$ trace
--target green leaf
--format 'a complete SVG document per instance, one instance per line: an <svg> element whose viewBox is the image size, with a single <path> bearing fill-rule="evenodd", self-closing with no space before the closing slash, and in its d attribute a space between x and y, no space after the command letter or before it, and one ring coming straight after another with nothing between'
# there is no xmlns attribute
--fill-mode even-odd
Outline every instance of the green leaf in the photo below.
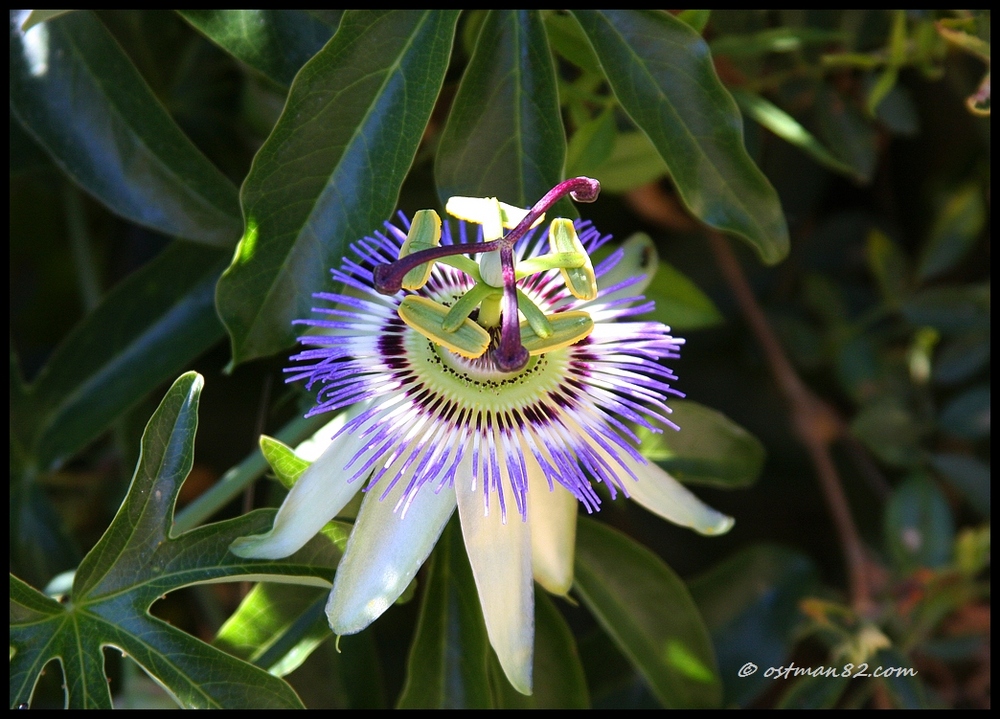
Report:
<svg viewBox="0 0 1000 719"><path fill-rule="evenodd" d="M810 709L831 708L835 706L840 698L848 688L850 680L848 676L829 677L821 676L806 676L796 682L777 704L778 708L787 709Z"/></svg>
<svg viewBox="0 0 1000 719"><path fill-rule="evenodd" d="M547 12L544 19L547 35L553 49L564 58L591 75L603 77L603 73L599 61L586 37L581 30L580 26L570 15L556 12Z"/></svg>
<svg viewBox="0 0 1000 719"><path fill-rule="evenodd" d="M991 487L991 474L990 467L977 459L967 455L947 453L932 454L930 460L931 464L949 483L963 494L977 511L985 517L990 517Z"/></svg>
<svg viewBox="0 0 1000 719"><path fill-rule="evenodd" d="M687 24L697 33L702 34L710 19L711 14L711 10L684 10L677 14L677 18Z"/></svg>
<svg viewBox="0 0 1000 719"><path fill-rule="evenodd" d="M909 572L919 567L942 567L949 563L953 555L954 527L948 502L935 483L925 476L915 475L896 488L891 498L885 514L885 537L887 548L896 568L901 572Z"/></svg>
<svg viewBox="0 0 1000 719"><path fill-rule="evenodd" d="M590 709L586 679L572 632L547 593L538 590L536 585L535 600L535 639L533 675L533 693L529 696L519 693L511 686L495 656L491 652L490 673L497 708L512 709Z"/></svg>
<svg viewBox="0 0 1000 719"><path fill-rule="evenodd" d="M643 293L648 300L656 301L656 307L649 317L667 325L676 331L683 331L717 326L725 320L712 300L689 278L673 266L661 260L656 273L650 284Z"/></svg>
<svg viewBox="0 0 1000 719"><path fill-rule="evenodd" d="M711 632L724 688L725 704L745 707L766 688L775 683L760 670L748 677L737 673L749 661L763 668L783 665L790 653L803 617L798 607L799 601L813 592L818 581L816 566L807 556L781 547L765 545L754 545L738 552L690 583L691 594Z"/></svg>
<svg viewBox="0 0 1000 719"><path fill-rule="evenodd" d="M280 441L266 435L260 435L260 445L261 451L279 481L286 489L290 489L305 470L310 466L311 462L301 458L289 447Z"/></svg>
<svg viewBox="0 0 1000 719"><path fill-rule="evenodd" d="M567 149L566 172L567 177L586 176L595 178L599 170L611 157L615 143L616 133L613 110L608 109L578 128L569 142Z"/></svg>
<svg viewBox="0 0 1000 719"><path fill-rule="evenodd" d="M10 27L10 89L11 111L67 175L116 214L154 230L221 247L231 247L239 236L239 209L236 189L193 145L163 108L134 66L102 24L88 11L73 12L24 32L19 29L16 11L12 11Z"/></svg>
<svg viewBox="0 0 1000 719"><path fill-rule="evenodd" d="M301 67L326 44L336 31L341 11L334 11L335 18L322 18L305 11L288 9L254 10L177 10L179 14L207 37L234 56L281 86L288 87Z"/></svg>
<svg viewBox="0 0 1000 719"><path fill-rule="evenodd" d="M615 194L621 194L664 177L668 172L667 166L646 135L641 132L624 132L616 135L610 156L594 171L592 176L601 182L602 191Z"/></svg>
<svg viewBox="0 0 1000 719"><path fill-rule="evenodd" d="M836 172L859 179L852 167L837 158L813 135L800 124L796 119L762 96L739 89L731 89L730 92L742 112L779 137L805 152L820 164Z"/></svg>
<svg viewBox="0 0 1000 719"><path fill-rule="evenodd" d="M954 384L967 380L989 364L991 353L991 344L990 331L985 329L961 334L947 339L941 343L933 361L932 377L935 382L941 384Z"/></svg>
<svg viewBox="0 0 1000 719"><path fill-rule="evenodd" d="M108 428L117 417L164 381L170 379L222 336L223 329L215 313L213 300L214 286L225 265L225 254L217 250L177 241L107 294L100 305L75 328L53 355L29 389L40 412L36 424L34 455L40 468L50 468L65 461Z"/></svg>
<svg viewBox="0 0 1000 719"><path fill-rule="evenodd" d="M641 441L640 450L644 457L656 462L678 480L689 484L702 484L730 489L750 486L758 479L766 456L765 448L758 439L721 413L690 400L672 400L669 405L674 412L668 417L680 427L680 431L657 424L663 433L656 434L640 427L637 433Z"/></svg>
<svg viewBox="0 0 1000 719"><path fill-rule="evenodd" d="M53 19L73 11L71 10L29 10L26 18L21 21L21 30L25 32L29 30L34 26Z"/></svg>
<svg viewBox="0 0 1000 719"><path fill-rule="evenodd" d="M299 667L321 643L332 636L324 610L329 592L325 590L284 584L260 583L253 588L217 633L213 645L276 676L285 676ZM332 568L336 566L345 548L352 525L334 521L327 524L321 532L329 541L325 544L318 542L319 547L312 561Z"/></svg>
<svg viewBox="0 0 1000 719"><path fill-rule="evenodd" d="M969 389L951 400L944 406L938 419L938 426L947 433L972 440L984 438L990 434L991 417L990 390L989 385L981 385Z"/></svg>
<svg viewBox="0 0 1000 719"><path fill-rule="evenodd" d="M973 183L960 188L948 197L936 219L921 254L918 272L919 279L926 279L942 273L952 268L965 257L980 235L986 219L986 211L981 190L977 184Z"/></svg>
<svg viewBox="0 0 1000 719"><path fill-rule="evenodd" d="M666 708L703 708L720 706L721 688L708 631L686 587L677 575L654 554L618 531L581 517L579 523L574 588L584 603L622 651L642 674L657 697Z"/></svg>
<svg viewBox="0 0 1000 719"><path fill-rule="evenodd" d="M869 183L873 177L877 160L876 131L850 99L841 95L831 87L823 85L817 94L814 110L819 128L819 133L825 142L843 162L852 168L854 176L863 184Z"/></svg>
<svg viewBox="0 0 1000 719"><path fill-rule="evenodd" d="M974 330L988 330L990 326L990 284L985 283L959 286L946 286L936 287L921 291L910 296L901 308L906 319L914 325L934 327L944 334Z"/></svg>
<svg viewBox="0 0 1000 719"><path fill-rule="evenodd" d="M880 460L894 466L909 467L919 461L919 443L922 432L922 428L910 410L896 397L876 397L865 405L851 423L851 430Z"/></svg>
<svg viewBox="0 0 1000 719"><path fill-rule="evenodd" d="M559 108L555 72L540 12L533 10L493 10L486 16L474 52L461 82L439 145L435 163L435 177L442 204L451 196L496 197L505 202L520 207L529 207L561 180L566 151L566 141ZM568 209L552 212L565 217Z"/></svg>
<svg viewBox="0 0 1000 719"><path fill-rule="evenodd" d="M308 316L312 305L310 293L328 288L330 268L338 265L347 245L371 233L392 213L444 78L458 15L457 11L347 11L336 36L300 70L291 89L284 113L258 154L242 189L245 230L232 264L221 279L217 291L218 310L232 338L233 364L279 352L293 343L292 320Z"/></svg>
<svg viewBox="0 0 1000 719"><path fill-rule="evenodd" d="M716 38L709 44L713 55L726 55L734 59L754 58L771 53L797 52L809 46L822 45L843 41L847 38L844 32L828 30L812 27L777 27L750 34L727 34Z"/></svg>
<svg viewBox="0 0 1000 719"><path fill-rule="evenodd" d="M477 592L458 523L455 516L442 534L431 557L427 577L427 582L415 636L410 651L405 684L398 704L398 708L492 708L494 704L489 689L489 656L491 652Z"/></svg>
<svg viewBox="0 0 1000 719"><path fill-rule="evenodd" d="M910 293L910 268L908 259L899 247L886 235L878 229L872 229L867 236L866 252L869 268L879 285L884 300L889 307L898 307Z"/></svg>
<svg viewBox="0 0 1000 719"><path fill-rule="evenodd" d="M114 646L131 656L184 707L301 707L293 691L280 679L207 645L147 613L152 604L168 592L190 584L260 578L328 587L331 568L312 563L317 544L329 541L320 536L292 558L281 562L244 560L227 551L234 538L264 531L273 522L274 511L265 510L172 536L173 510L177 495L191 467L202 378L189 372L175 382L150 420L143 437L141 455L128 494L109 528L77 569L67 601L59 603L11 576L11 707L29 702L40 671L50 661L58 658L64 670L67 707L111 708L111 699L103 665L103 646Z"/></svg>
<svg viewBox="0 0 1000 719"><path fill-rule="evenodd" d="M901 709L924 709L933 708L929 702L924 685L916 676L900 675L892 671L890 675L875 679L884 686L893 707ZM874 667L881 667L884 671L888 669L896 669L918 671L912 668L912 663L900 650L893 648L879 650L870 660L870 664Z"/></svg>
<svg viewBox="0 0 1000 719"><path fill-rule="evenodd" d="M668 167L681 198L696 216L713 227L735 233L750 242L768 265L780 261L788 252L788 232L776 192L746 152L738 107L717 78L707 46L697 33L681 21L662 11L574 11L599 57L613 91L626 112L648 136Z"/></svg>

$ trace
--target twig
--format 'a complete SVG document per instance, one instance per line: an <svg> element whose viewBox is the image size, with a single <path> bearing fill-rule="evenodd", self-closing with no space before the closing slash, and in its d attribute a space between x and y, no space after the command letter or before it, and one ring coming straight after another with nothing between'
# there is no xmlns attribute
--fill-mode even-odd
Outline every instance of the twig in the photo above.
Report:
<svg viewBox="0 0 1000 719"><path fill-rule="evenodd" d="M860 613L866 613L871 606L871 598L867 575L865 551L852 515L830 452L830 446L843 432L843 425L836 413L804 384L795 371L757 302L742 270L726 239L716 231L707 230L708 240L716 260L746 319L763 350L779 387L790 407L793 429L806 448L815 467L820 486L832 516L841 544L848 573L852 607Z"/></svg>

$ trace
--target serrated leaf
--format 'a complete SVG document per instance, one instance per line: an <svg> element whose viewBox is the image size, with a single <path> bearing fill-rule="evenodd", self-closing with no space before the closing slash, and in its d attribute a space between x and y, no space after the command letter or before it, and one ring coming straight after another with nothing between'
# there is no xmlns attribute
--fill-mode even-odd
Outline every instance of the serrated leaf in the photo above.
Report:
<svg viewBox="0 0 1000 719"><path fill-rule="evenodd" d="M113 420L160 384L169 379L220 338L224 331L215 313L213 300L214 286L225 265L225 252L177 241L147 265L116 286L62 343L29 389L38 413L33 453L38 466L48 469L67 459L108 428Z"/></svg>
<svg viewBox="0 0 1000 719"><path fill-rule="evenodd" d="M409 169L444 78L458 15L457 11L347 11L336 36L296 76L282 117L258 154L241 191L245 230L232 263L218 284L217 306L231 337L234 364L281 351L294 342L291 320L308 316L312 305L310 293L327 288L329 268L338 265L347 245L375 231L393 211L403 179Z"/></svg>
<svg viewBox="0 0 1000 719"><path fill-rule="evenodd" d="M650 317L667 325L674 331L680 331L705 328L721 324L724 319L712 300L691 280L679 270L661 259L652 281L643 293L646 299L656 301L656 306Z"/></svg>
<svg viewBox="0 0 1000 719"><path fill-rule="evenodd" d="M816 566L806 555L776 546L754 545L736 553L690 583L691 594L712 634L727 705L747 706L755 697L774 682L760 671L750 676L741 676L738 672L750 659L760 667L783 666L790 652L803 617L797 603L813 591L818 580Z"/></svg>
<svg viewBox="0 0 1000 719"><path fill-rule="evenodd" d="M326 44L336 31L340 18L321 18L306 11L289 9L221 10L177 10L179 14L207 37L238 59L260 72L276 83L285 87L290 85L299 69ZM343 11L334 11L338 16Z"/></svg>
<svg viewBox="0 0 1000 719"><path fill-rule="evenodd" d="M681 198L696 216L713 227L735 233L748 241L769 265L780 261L788 252L788 232L776 192L748 155L744 147L741 118L735 103L716 75L707 46L695 30L663 11L616 10L612 11L573 11L600 59L609 83L623 108L650 139L668 167Z"/></svg>
<svg viewBox="0 0 1000 719"><path fill-rule="evenodd" d="M670 405L673 412L669 418L681 428L679 432L670 427L658 426L663 430L659 435L640 427L638 434L641 440L640 450L646 458L657 463L678 480L686 483L707 485L730 489L745 487L753 484L760 475L766 455L763 445L758 439L721 413L690 400L673 400Z"/></svg>
<svg viewBox="0 0 1000 719"><path fill-rule="evenodd" d="M496 197L505 202L520 207L530 207L561 180L566 151L566 141L559 108L555 72L540 12L535 10L492 10L485 19L473 55L464 74L439 144L435 165L438 194L443 204L452 196ZM568 217L567 208L553 213Z"/></svg>
<svg viewBox="0 0 1000 719"><path fill-rule="evenodd" d="M19 25L20 11L10 11L10 89L11 111L58 165L85 190L118 215L163 233L222 247L232 246L239 237L239 208L236 188L214 167L180 130L111 35L90 11L76 11L22 32Z"/></svg>
<svg viewBox="0 0 1000 719"><path fill-rule="evenodd" d="M491 651L475 585L457 519L454 517L441 536L431 557L425 590L416 631L410 650L405 684L398 704L398 708L492 708L494 703L489 691L488 655Z"/></svg>
<svg viewBox="0 0 1000 719"><path fill-rule="evenodd" d="M309 562L317 546L311 543L291 560L265 562L240 559L227 550L234 538L263 531L272 524L274 512L265 510L172 536L173 511L178 492L191 467L202 377L190 372L176 381L146 426L137 470L121 508L102 538L81 563L75 575L70 596L61 604L11 576L11 707L29 702L41 669L54 658L64 667L67 707L111 708L111 699L103 665L103 646L115 646L136 661L185 707L301 707L293 691L281 680L222 652L148 614L151 605L168 592L190 584L260 578L328 587L332 569Z"/></svg>
<svg viewBox="0 0 1000 719"><path fill-rule="evenodd" d="M497 708L510 709L590 709L589 694L583 669L572 632L546 592L535 590L535 640L532 695L526 696L516 691L507 680L495 655L491 655L490 674Z"/></svg>
<svg viewBox="0 0 1000 719"><path fill-rule="evenodd" d="M703 708L720 706L721 688L708 631L685 585L674 572L650 551L614 529L581 517L578 526L574 590L623 652L642 674L657 697L667 708Z"/></svg>

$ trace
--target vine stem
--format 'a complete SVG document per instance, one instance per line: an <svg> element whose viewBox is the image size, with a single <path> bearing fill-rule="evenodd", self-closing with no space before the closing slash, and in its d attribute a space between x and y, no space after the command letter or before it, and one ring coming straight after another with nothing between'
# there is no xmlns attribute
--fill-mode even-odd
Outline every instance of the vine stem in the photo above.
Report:
<svg viewBox="0 0 1000 719"><path fill-rule="evenodd" d="M743 314L762 349L781 392L789 404L793 430L808 451L839 538L847 569L852 607L860 614L866 614L872 606L871 593L866 566L866 553L830 452L831 443L844 434L843 423L833 410L807 387L795 371L757 301L743 271L726 238L716 231L708 229L708 241L723 276L732 291Z"/></svg>

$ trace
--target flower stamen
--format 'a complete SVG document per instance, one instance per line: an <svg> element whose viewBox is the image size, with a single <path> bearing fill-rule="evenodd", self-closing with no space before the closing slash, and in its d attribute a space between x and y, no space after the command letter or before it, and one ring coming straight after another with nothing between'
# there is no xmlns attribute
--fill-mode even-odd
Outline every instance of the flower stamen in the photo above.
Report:
<svg viewBox="0 0 1000 719"><path fill-rule="evenodd" d="M406 297L399 307L398 314L406 324L432 341L464 357L475 358L484 355L493 343L487 330L500 326L499 339L491 355L498 370L505 372L523 371L530 356L556 349L586 337L594 325L585 312L577 312L572 319L559 320L559 313L547 317L517 286L518 280L536 273L558 268L571 295L587 301L597 297L596 274L571 220L558 218L552 222L549 232L551 253L528 260L517 270L514 247L525 234L544 219L545 212L567 194L580 203L595 201L601 186L596 180L580 176L558 184L527 211L500 202L495 198L452 197L445 207L450 214L482 225L483 241L441 245L441 218L432 210L419 211L415 216L396 262L375 266L372 277L376 291L389 295L405 290L420 290L430 279L434 263L441 261L471 276L475 284L449 308L430 299ZM478 264L466 256L480 253ZM480 310L475 320L470 319L477 306ZM558 332L553 325L553 320L561 322ZM519 313L527 320L520 323Z"/></svg>

